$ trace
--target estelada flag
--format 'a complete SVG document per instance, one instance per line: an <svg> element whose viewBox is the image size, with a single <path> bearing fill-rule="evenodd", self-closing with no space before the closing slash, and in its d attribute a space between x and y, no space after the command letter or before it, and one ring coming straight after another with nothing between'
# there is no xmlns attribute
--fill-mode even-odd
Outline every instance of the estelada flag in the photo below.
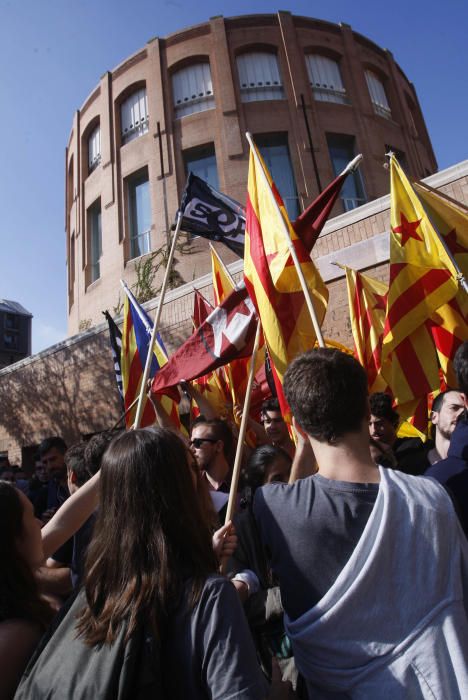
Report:
<svg viewBox="0 0 468 700"><path fill-rule="evenodd" d="M182 380L191 380L201 376L239 357L251 356L253 350L257 321L256 312L245 287L242 283L223 303L212 311L205 321L179 349L171 356L166 365L157 372L151 388L154 393L162 393L169 388L175 386Z"/></svg>
<svg viewBox="0 0 468 700"><path fill-rule="evenodd" d="M427 395L440 388L439 361L430 327L431 318L445 305L453 300L458 291L455 268L417 195L411 186L393 154L390 159L391 188L390 278L382 352L382 374L387 381L398 405L414 406L413 422L417 428L424 431L427 427Z"/></svg>
<svg viewBox="0 0 468 700"><path fill-rule="evenodd" d="M294 246L309 290L312 297L319 323L323 322L328 298L328 291L305 247L292 228L282 200L257 150L251 147L249 166L246 218L246 237L244 267L244 277L250 295L259 315L266 344L271 358L273 374L283 416L288 420L290 413L282 389L283 377L287 366L296 355L313 347L316 338L298 275L283 231L285 226Z"/></svg>
<svg viewBox="0 0 468 700"><path fill-rule="evenodd" d="M393 154L390 158L391 190L390 276L387 311L383 344L383 360L387 358L401 342L422 325L435 311L455 297L458 292L457 274L453 264L431 223L419 199Z"/></svg>
<svg viewBox="0 0 468 700"><path fill-rule="evenodd" d="M414 187L434 227L443 238L448 248L465 278L468 278L468 212L467 207L453 199L448 199L442 194L426 188L424 184L414 183ZM459 346L468 336L468 295L461 287L456 296L446 304L439 308L431 317L429 321L429 327L437 350L439 362L447 386L456 386L456 379L453 369L453 358Z"/></svg>
<svg viewBox="0 0 468 700"><path fill-rule="evenodd" d="M376 279L345 266L350 317L356 357L367 372L369 392L372 393L386 390L387 384L381 375L381 351L385 319L388 285Z"/></svg>

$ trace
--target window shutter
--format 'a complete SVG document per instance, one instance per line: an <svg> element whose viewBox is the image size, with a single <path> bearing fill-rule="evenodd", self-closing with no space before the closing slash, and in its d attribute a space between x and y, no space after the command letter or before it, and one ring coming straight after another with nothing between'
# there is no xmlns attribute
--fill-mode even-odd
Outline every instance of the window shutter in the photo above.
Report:
<svg viewBox="0 0 468 700"><path fill-rule="evenodd" d="M237 63L240 85L241 98L243 102L267 100L273 100L284 99L284 92L280 74L277 56L272 53L260 52L252 52L239 55L237 59Z"/></svg>
<svg viewBox="0 0 468 700"><path fill-rule="evenodd" d="M209 63L205 62L191 65L181 69L172 75L172 81L175 113L177 118L198 112L213 109L215 105L210 67Z"/></svg>

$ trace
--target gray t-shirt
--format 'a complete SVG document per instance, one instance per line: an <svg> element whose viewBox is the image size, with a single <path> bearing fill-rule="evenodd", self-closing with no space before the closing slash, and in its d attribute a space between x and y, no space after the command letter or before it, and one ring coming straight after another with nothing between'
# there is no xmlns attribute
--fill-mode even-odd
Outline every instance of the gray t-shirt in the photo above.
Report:
<svg viewBox="0 0 468 700"><path fill-rule="evenodd" d="M329 480L317 474L289 485L281 484L271 484L263 487L257 491L254 502L254 514L274 572L279 579L283 605L290 618L295 619L314 606L331 587L351 555L364 529L378 494L378 484L363 484Z"/></svg>
<svg viewBox="0 0 468 700"><path fill-rule="evenodd" d="M255 649L238 594L231 582L221 576L212 576L206 582L201 597L194 610L190 611L186 605L182 606L171 620L165 635L163 659L164 677L168 697L184 700L263 700L267 696L268 688L257 661Z"/></svg>

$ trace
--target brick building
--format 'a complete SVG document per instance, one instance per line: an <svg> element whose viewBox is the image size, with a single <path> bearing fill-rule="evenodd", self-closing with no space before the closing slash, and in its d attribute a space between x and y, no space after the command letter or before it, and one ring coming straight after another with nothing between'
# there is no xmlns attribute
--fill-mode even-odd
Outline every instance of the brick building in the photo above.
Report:
<svg viewBox="0 0 468 700"><path fill-rule="evenodd" d="M20 303L10 300L0 299L0 368L15 363L31 354L31 336L32 314L23 307Z"/></svg>
<svg viewBox="0 0 468 700"><path fill-rule="evenodd" d="M111 427L120 416L120 405L114 377L106 324L101 324L92 329L74 336L32 357L0 370L0 454L7 453L12 462L28 462L41 439L50 434L60 434L70 443L92 433ZM351 347L352 343L346 288L343 271L331 263L339 262L384 280L388 277L389 239L389 196L385 195L356 209L339 215L328 221L313 251L315 261L329 287L330 300L323 328L325 336ZM206 275L170 292L163 309L161 334L169 350L176 348L191 332L190 315L193 309L193 286L199 288L206 297L211 297L211 275ZM468 159L426 179L431 186L468 205ZM242 268L242 261L230 265L231 272L239 278ZM155 300L145 305L153 317L156 304Z"/></svg>
<svg viewBox="0 0 468 700"><path fill-rule="evenodd" d="M294 219L357 152L365 155L360 170L347 180L336 214L374 200L388 191L387 175L382 166L385 151L391 146L410 175L418 179L436 172L437 166L415 90L389 52L346 26L282 12L269 15L252 15L226 19L220 16L166 37L151 39L144 47L104 76L75 115L66 153L66 227L68 278L68 328L70 336L101 321L101 310L118 306L120 277L130 285L135 281L135 267L148 254L165 244L180 198L189 169L241 202L245 202L248 159L245 131L252 132ZM180 256L178 269L186 283L207 273L209 262L207 242L197 238L190 244L190 254ZM234 255L223 251L227 263L234 261Z"/></svg>

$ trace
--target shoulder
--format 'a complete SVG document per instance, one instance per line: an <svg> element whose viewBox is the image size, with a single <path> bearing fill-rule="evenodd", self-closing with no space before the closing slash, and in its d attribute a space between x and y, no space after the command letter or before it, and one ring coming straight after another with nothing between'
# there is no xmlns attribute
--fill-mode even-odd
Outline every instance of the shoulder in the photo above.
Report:
<svg viewBox="0 0 468 700"><path fill-rule="evenodd" d="M406 474L397 470L386 470L381 470L382 480L386 482L394 492L398 492L411 507L419 506L446 514L453 512L453 504L447 492L437 480L428 476L414 476Z"/></svg>
<svg viewBox="0 0 468 700"><path fill-rule="evenodd" d="M0 657L2 665L2 674L0 674L0 697L10 697L13 693L30 658L41 637L41 630L38 624L25 620L17 619L11 619L0 623Z"/></svg>

